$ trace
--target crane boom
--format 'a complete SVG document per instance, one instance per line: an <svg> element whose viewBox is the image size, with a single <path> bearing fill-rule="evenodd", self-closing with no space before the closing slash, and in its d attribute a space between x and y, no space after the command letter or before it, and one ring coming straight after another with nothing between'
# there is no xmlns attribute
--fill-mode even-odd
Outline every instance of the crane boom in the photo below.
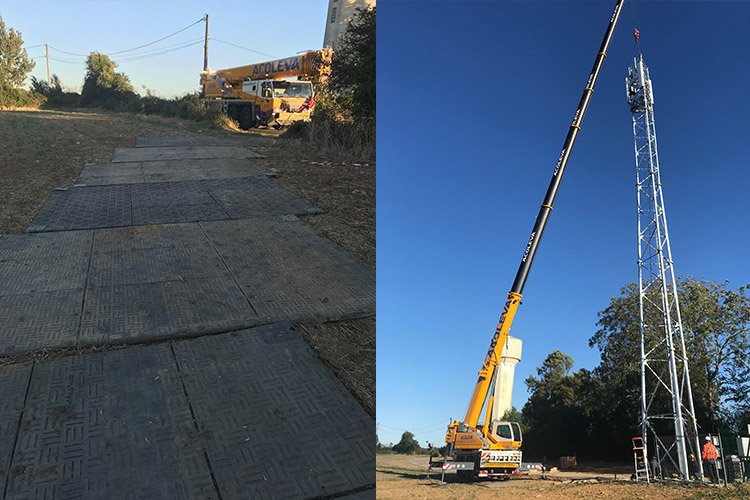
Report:
<svg viewBox="0 0 750 500"><path fill-rule="evenodd" d="M495 370L499 362L500 354L505 343L527 279L543 233L545 228L574 144L578 135L597 80L625 0L617 0L601 45L572 122L570 126L560 155L554 170L549 186L535 222L512 287L509 293L497 327L493 336L486 356L478 375L478 380L464 420L470 427L475 428L486 399Z"/></svg>
<svg viewBox="0 0 750 500"><path fill-rule="evenodd" d="M449 424L446 435L448 452L442 460L430 460L430 467L440 466L444 469L456 470L458 474L470 478L496 476L509 476L519 473L522 457L522 441L520 425L514 422L505 422L491 416L491 398L486 410L484 422L479 426L478 420L486 401L505 344L516 312L522 297L522 293L564 173L588 106L625 0L617 0L598 53L567 134L547 191L523 254L521 262L478 376L477 382L464 421L455 420Z"/></svg>

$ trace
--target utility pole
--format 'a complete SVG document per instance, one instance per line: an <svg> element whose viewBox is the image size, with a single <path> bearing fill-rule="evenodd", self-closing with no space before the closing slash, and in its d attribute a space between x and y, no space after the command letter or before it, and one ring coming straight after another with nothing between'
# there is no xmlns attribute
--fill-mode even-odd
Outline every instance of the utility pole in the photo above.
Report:
<svg viewBox="0 0 750 500"><path fill-rule="evenodd" d="M647 68L640 53L626 79L627 100L631 108L634 135L637 183L639 298L641 366L641 419L644 462L648 464L648 447L661 451L660 461L677 469L681 480L688 481L696 473L703 473L684 336L662 192L653 108L653 89Z"/></svg>
<svg viewBox="0 0 750 500"><path fill-rule="evenodd" d="M205 13L205 19L206 25L205 30L204 53L204 70L208 70L208 48L209 26L209 15Z"/></svg>
<svg viewBox="0 0 750 500"><path fill-rule="evenodd" d="M47 69L48 83L48 88L51 87L51 82L49 65L49 61L48 44L45 44L46 58Z"/></svg>

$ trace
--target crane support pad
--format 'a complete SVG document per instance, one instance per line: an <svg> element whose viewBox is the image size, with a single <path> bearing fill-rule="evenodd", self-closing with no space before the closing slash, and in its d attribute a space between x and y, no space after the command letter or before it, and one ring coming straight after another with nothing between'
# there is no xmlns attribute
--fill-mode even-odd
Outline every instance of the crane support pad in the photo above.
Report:
<svg viewBox="0 0 750 500"><path fill-rule="evenodd" d="M171 160L140 162L102 163L88 164L84 166L75 187L124 184L188 181L265 176L270 174L254 163L244 159L198 159L196 160Z"/></svg>
<svg viewBox="0 0 750 500"><path fill-rule="evenodd" d="M252 143L246 139L241 137L230 137L226 138L198 136L199 137L138 137L135 144L136 148L145 147L176 147L199 146L240 146L253 147Z"/></svg>
<svg viewBox="0 0 750 500"><path fill-rule="evenodd" d="M263 156L246 148L237 146L193 146L189 147L163 147L119 148L115 150L113 157L112 162L127 162L173 160L187 160L213 158L263 158Z"/></svg>
<svg viewBox="0 0 750 500"><path fill-rule="evenodd" d="M0 488L5 500L28 498L281 498L296 500L324 497L355 498L374 484L374 422L289 325L277 324L220 335L110 351L83 354L44 361L0 367Z"/></svg>
<svg viewBox="0 0 750 500"><path fill-rule="evenodd" d="M78 187L65 190L56 190L28 228L26 232L36 232L115 227L258 217L289 214L300 215L321 213L322 211L263 176L253 177L191 181L130 184Z"/></svg>
<svg viewBox="0 0 750 500"><path fill-rule="evenodd" d="M15 235L0 235L0 318L0 356L47 349L119 343L134 343L223 332L279 321L337 320L367 316L375 313L375 271L295 217L277 217L226 221Z"/></svg>

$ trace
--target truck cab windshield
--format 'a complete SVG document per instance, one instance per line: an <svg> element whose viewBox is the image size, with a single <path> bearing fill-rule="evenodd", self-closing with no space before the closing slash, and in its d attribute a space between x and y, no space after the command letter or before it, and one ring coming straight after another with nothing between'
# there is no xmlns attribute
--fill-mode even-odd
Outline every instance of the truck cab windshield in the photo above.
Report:
<svg viewBox="0 0 750 500"><path fill-rule="evenodd" d="M274 98L306 98L312 96L312 86L310 82L273 81Z"/></svg>

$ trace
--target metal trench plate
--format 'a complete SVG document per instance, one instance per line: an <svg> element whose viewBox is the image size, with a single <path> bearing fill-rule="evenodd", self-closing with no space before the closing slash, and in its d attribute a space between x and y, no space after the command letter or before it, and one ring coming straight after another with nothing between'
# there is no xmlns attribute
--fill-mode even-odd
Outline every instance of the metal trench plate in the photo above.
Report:
<svg viewBox="0 0 750 500"><path fill-rule="evenodd" d="M5 500L36 498L81 499L130 499L157 498L212 499L217 498L201 444L184 393L179 374L169 344L151 346L76 356L35 364L31 384L10 472Z"/></svg>
<svg viewBox="0 0 750 500"><path fill-rule="evenodd" d="M374 423L332 373L324 366L307 345L288 325L276 325L173 343L184 382L222 499L270 499L283 498L289 500L339 496L374 483ZM269 342L269 338L284 339Z"/></svg>
<svg viewBox="0 0 750 500"><path fill-rule="evenodd" d="M252 179L244 179L232 186L218 186L209 188L209 192L216 201L220 203L230 217L234 219L258 217L268 215L274 215L293 214L298 215L323 213L321 209L315 207L305 200L297 197L267 178L254 178Z"/></svg>
<svg viewBox="0 0 750 500"><path fill-rule="evenodd" d="M130 148L119 148L115 150L112 160L112 162L143 162L165 160L187 160L213 158L234 158L238 159L249 158L261 158L262 156L244 147L238 146L190 146L186 147L152 147Z"/></svg>
<svg viewBox="0 0 750 500"><path fill-rule="evenodd" d="M262 176L268 172L249 160L241 159L199 159L190 161L190 165L182 166L183 161L143 162L143 169L145 182L158 182L179 181L232 178Z"/></svg>
<svg viewBox="0 0 750 500"><path fill-rule="evenodd" d="M74 345L76 340L85 283L93 236L91 230L66 233L54 233L0 236L0 337L0 355L16 353L45 348L60 348Z"/></svg>
<svg viewBox="0 0 750 500"><path fill-rule="evenodd" d="M80 187L62 191L55 191L29 227L26 232L35 232L117 227L137 225L204 221L288 214L305 214L322 212L308 202L297 197L266 178L240 178L85 187Z"/></svg>
<svg viewBox="0 0 750 500"><path fill-rule="evenodd" d="M27 228L26 232L36 232L60 230L88 229L93 228L127 226L132 224L130 193L127 185L67 189L65 190L56 190L35 218L31 225Z"/></svg>
<svg viewBox="0 0 750 500"><path fill-rule="evenodd" d="M144 177L141 163L120 163L116 164L108 163L98 163L94 164L88 164L84 166L75 187L105 185L140 183L144 182Z"/></svg>
<svg viewBox="0 0 750 500"><path fill-rule="evenodd" d="M150 183L188 181L246 177L265 176L268 172L249 160L241 159L198 159L194 160L173 160L142 162L124 162L91 164L84 166L78 181L76 187L103 185Z"/></svg>
<svg viewBox="0 0 750 500"><path fill-rule="evenodd" d="M81 345L96 345L102 343L128 343L211 333L252 326L258 324L257 316L198 225L180 224L165 226L148 226L140 228L120 228L97 231L83 310L79 341Z"/></svg>
<svg viewBox="0 0 750 500"><path fill-rule="evenodd" d="M246 138L226 138L198 136L200 137L138 137L135 144L136 148L145 147L174 147L197 146L253 146Z"/></svg>
<svg viewBox="0 0 750 500"><path fill-rule="evenodd" d="M0 492L4 491L8 472L10 468L12 454L20 419L24 406L24 402L31 372L31 363L0 366Z"/></svg>
<svg viewBox="0 0 750 500"><path fill-rule="evenodd" d="M62 348L75 346L77 337L84 291L79 289L25 294L0 296L0 355L16 354L50 348Z"/></svg>
<svg viewBox="0 0 750 500"><path fill-rule="evenodd" d="M267 219L208 222L200 224L263 322L279 321L334 320L365 316L375 313L375 274L374 270L317 233L300 220Z"/></svg>

